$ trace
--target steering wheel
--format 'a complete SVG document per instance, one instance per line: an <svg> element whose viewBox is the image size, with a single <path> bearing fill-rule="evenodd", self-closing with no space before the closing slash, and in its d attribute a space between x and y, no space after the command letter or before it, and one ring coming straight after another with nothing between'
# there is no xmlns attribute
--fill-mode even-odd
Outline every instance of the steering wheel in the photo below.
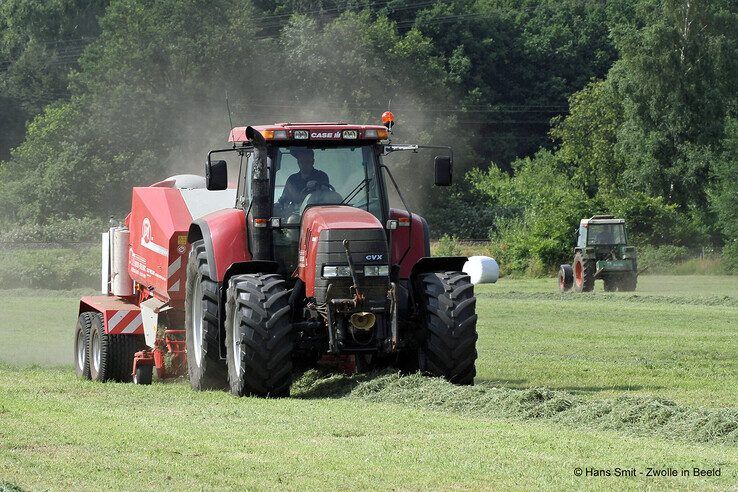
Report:
<svg viewBox="0 0 738 492"><path fill-rule="evenodd" d="M314 187L310 186L310 182L299 192L302 194L306 195L318 190L324 187L329 188L327 189L334 192L336 191L334 187L330 184L321 184L315 183Z"/></svg>

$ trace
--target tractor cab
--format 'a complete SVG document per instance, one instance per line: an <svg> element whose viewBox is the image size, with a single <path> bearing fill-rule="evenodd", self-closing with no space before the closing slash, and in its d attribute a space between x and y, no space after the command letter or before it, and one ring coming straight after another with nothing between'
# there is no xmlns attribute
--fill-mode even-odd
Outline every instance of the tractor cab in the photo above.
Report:
<svg viewBox="0 0 738 492"><path fill-rule="evenodd" d="M582 248L589 246L615 246L627 244L625 225L625 219L617 219L612 216L594 216L591 218L582 220L579 226L577 247Z"/></svg>

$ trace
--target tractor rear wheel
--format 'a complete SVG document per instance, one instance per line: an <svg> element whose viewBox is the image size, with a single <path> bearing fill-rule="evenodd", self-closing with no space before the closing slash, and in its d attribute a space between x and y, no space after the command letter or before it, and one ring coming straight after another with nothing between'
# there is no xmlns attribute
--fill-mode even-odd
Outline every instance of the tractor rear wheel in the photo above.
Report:
<svg viewBox="0 0 738 492"><path fill-rule="evenodd" d="M440 273L434 272L420 275L418 279L422 302L421 309L423 324L423 334L419 354L420 369L432 375L442 377L453 383L463 385L472 385L476 374L475 362L477 357L476 344L478 337L476 329L477 316L475 311L476 301L472 284L467 273L453 271Z"/></svg>
<svg viewBox="0 0 738 492"><path fill-rule="evenodd" d="M575 254L574 263L574 287L577 292L590 292L594 290L596 266L595 261L586 259L579 252Z"/></svg>
<svg viewBox="0 0 738 492"><path fill-rule="evenodd" d="M232 277L229 283L226 308L226 337L228 373L231 393L238 396L251 395L266 397L288 397L292 381L292 354L293 350L292 327L290 320L290 308L288 301L291 291L286 289L284 280L281 276L273 274L245 274Z"/></svg>
<svg viewBox="0 0 738 492"><path fill-rule="evenodd" d="M91 379L100 382L112 381L123 382L130 382L132 378L133 361L136 353L145 347L144 335L114 335L106 334L101 313L93 313L91 319L91 325L88 350Z"/></svg>
<svg viewBox="0 0 738 492"><path fill-rule="evenodd" d="M566 292L570 290L574 282L574 276L572 267L568 264L562 264L559 271L558 276L558 282L559 288L561 292Z"/></svg>
<svg viewBox="0 0 738 492"><path fill-rule="evenodd" d="M220 357L219 326L219 284L209 277L210 268L203 239L193 243L188 260L185 306L185 324L188 372L191 387L196 390L224 389L227 384L227 370L225 362Z"/></svg>
<svg viewBox="0 0 738 492"><path fill-rule="evenodd" d="M90 372L89 341L94 312L83 312L78 319L75 331L75 341L74 345L75 359L75 371L78 378L90 380Z"/></svg>
<svg viewBox="0 0 738 492"><path fill-rule="evenodd" d="M621 278L612 276L608 276L604 278L603 277L604 291L609 292L613 292L617 290L621 285Z"/></svg>
<svg viewBox="0 0 738 492"><path fill-rule="evenodd" d="M625 292L631 292L636 290L637 284L637 274L633 273L629 273L631 274L627 274L620 279L619 286L619 290Z"/></svg>

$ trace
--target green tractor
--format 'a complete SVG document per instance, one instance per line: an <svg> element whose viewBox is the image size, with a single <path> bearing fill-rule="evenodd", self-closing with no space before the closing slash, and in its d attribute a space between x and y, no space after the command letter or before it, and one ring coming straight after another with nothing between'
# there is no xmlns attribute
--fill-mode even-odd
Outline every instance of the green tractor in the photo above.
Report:
<svg viewBox="0 0 738 492"><path fill-rule="evenodd" d="M637 258L636 247L628 245L624 219L617 219L610 215L596 215L588 219L582 219L578 231L578 238L573 263L561 265L558 277L559 287L562 292L569 291L573 286L577 293L593 291L596 279L603 279L605 291L635 291L637 283Z"/></svg>

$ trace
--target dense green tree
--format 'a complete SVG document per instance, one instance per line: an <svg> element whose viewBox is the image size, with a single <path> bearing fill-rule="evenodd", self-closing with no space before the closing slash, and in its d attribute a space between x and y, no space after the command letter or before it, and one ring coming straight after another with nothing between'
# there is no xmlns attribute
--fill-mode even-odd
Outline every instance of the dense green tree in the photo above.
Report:
<svg viewBox="0 0 738 492"><path fill-rule="evenodd" d="M85 47L99 32L97 20L108 4L107 0L7 0L0 3L0 160L8 158L11 149L23 139L26 121L43 111L44 106L56 100L67 98L68 75Z"/></svg>

